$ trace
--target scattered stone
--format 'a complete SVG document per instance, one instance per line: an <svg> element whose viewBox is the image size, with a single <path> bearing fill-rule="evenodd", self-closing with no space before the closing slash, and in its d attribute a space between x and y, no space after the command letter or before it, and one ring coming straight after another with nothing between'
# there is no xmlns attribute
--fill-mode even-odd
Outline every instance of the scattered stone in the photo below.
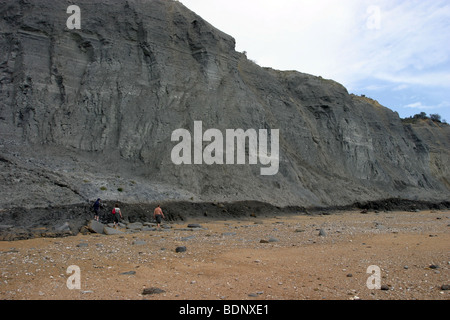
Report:
<svg viewBox="0 0 450 320"><path fill-rule="evenodd" d="M88 227L86 226L82 226L80 229L80 233L83 235L87 235L88 234L92 232L88 229Z"/></svg>
<svg viewBox="0 0 450 320"><path fill-rule="evenodd" d="M135 230L139 230L143 228L143 224L140 222L133 222L135 223L130 223L126 225L127 230L128 229Z"/></svg>
<svg viewBox="0 0 450 320"><path fill-rule="evenodd" d="M440 267L437 265L432 264L428 267L431 269L437 269Z"/></svg>
<svg viewBox="0 0 450 320"><path fill-rule="evenodd" d="M129 271L120 273L122 275L135 275L136 273L136 271Z"/></svg>
<svg viewBox="0 0 450 320"><path fill-rule="evenodd" d="M193 236L182 237L181 240L182 241L187 241L195 238L195 235L191 235Z"/></svg>
<svg viewBox="0 0 450 320"><path fill-rule="evenodd" d="M441 288L441 290L450 290L450 285L442 285Z"/></svg>
<svg viewBox="0 0 450 320"><path fill-rule="evenodd" d="M345 276L349 277L353 277L354 276L350 273L349 273Z"/></svg>
<svg viewBox="0 0 450 320"><path fill-rule="evenodd" d="M165 290L159 288L153 287L149 288L144 288L142 294L145 295L160 294L165 292Z"/></svg>
<svg viewBox="0 0 450 320"><path fill-rule="evenodd" d="M83 294L93 293L93 291L91 290L85 290L80 292Z"/></svg>
<svg viewBox="0 0 450 320"><path fill-rule="evenodd" d="M88 247L88 243L83 242L76 245L78 247Z"/></svg>
<svg viewBox="0 0 450 320"><path fill-rule="evenodd" d="M184 246L180 246L175 249L175 250L177 253L186 252L187 250L188 249Z"/></svg>
<svg viewBox="0 0 450 320"><path fill-rule="evenodd" d="M389 286L387 285L381 285L380 289L385 291L389 290Z"/></svg>
<svg viewBox="0 0 450 320"><path fill-rule="evenodd" d="M382 230L386 228L385 226L378 222L375 222L375 228L379 230Z"/></svg>
<svg viewBox="0 0 450 320"><path fill-rule="evenodd" d="M322 229L320 229L319 232L319 236L327 236L326 232Z"/></svg>
<svg viewBox="0 0 450 320"><path fill-rule="evenodd" d="M237 234L236 232L226 232L221 234L223 235L221 236L233 236Z"/></svg>
<svg viewBox="0 0 450 320"><path fill-rule="evenodd" d="M196 223L191 223L193 224L188 224L187 227L190 228L202 228L202 227L201 225Z"/></svg>
<svg viewBox="0 0 450 320"><path fill-rule="evenodd" d="M269 241L264 239L262 239L261 238L260 243L269 243Z"/></svg>
<svg viewBox="0 0 450 320"><path fill-rule="evenodd" d="M142 240L134 240L132 243L132 245L145 245L146 243L146 241Z"/></svg>
<svg viewBox="0 0 450 320"><path fill-rule="evenodd" d="M272 238L269 238L268 242L276 242L280 241L276 238L270 237Z"/></svg>
<svg viewBox="0 0 450 320"><path fill-rule="evenodd" d="M175 231L190 231L199 230L199 228L176 228Z"/></svg>
<svg viewBox="0 0 450 320"><path fill-rule="evenodd" d="M120 230L115 228L112 228L105 226L103 230L105 231L103 233L107 235L112 235L123 234L125 233Z"/></svg>

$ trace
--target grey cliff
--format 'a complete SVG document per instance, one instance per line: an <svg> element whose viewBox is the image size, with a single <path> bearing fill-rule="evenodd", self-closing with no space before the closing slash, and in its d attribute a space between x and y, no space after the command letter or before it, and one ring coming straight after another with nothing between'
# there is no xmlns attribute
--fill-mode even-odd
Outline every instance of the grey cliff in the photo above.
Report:
<svg viewBox="0 0 450 320"><path fill-rule="evenodd" d="M170 0L76 1L81 10L81 29L67 29L66 24L68 2L43 0L2 1L0 5L0 208L24 207L29 208L82 203L98 198L129 203L146 203L161 201L227 202L253 200L280 206L326 207L392 198L433 201L444 201L450 199L450 129L449 125L426 121L416 124L403 124L398 114L370 99L353 95L337 82L294 71L280 71L260 67L235 50L235 38L220 31L178 2ZM175 144L171 139L172 132L181 127L193 131L194 121L203 121L203 128L232 129L280 129L280 159L278 174L271 176L260 176L260 165L174 165L171 160L171 151Z"/></svg>

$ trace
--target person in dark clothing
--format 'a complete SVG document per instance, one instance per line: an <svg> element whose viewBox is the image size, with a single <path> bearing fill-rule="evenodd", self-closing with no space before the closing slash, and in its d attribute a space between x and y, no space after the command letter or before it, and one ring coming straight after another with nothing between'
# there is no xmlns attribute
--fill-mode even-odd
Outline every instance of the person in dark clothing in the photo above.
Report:
<svg viewBox="0 0 450 320"><path fill-rule="evenodd" d="M99 213L101 206L101 200L99 197L94 204L93 206L94 212L94 219L97 221L99 221Z"/></svg>

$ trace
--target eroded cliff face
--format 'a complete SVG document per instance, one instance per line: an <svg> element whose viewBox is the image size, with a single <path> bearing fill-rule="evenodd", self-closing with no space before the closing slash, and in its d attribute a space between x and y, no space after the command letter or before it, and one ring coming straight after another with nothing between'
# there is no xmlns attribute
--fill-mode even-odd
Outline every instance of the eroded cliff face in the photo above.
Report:
<svg viewBox="0 0 450 320"><path fill-rule="evenodd" d="M336 82L293 71L279 71L260 67L235 50L235 39L215 28L178 2L169 0L96 2L81 0L76 3L81 8L81 29L70 30L66 26L68 4L61 1L2 1L0 12L0 131L3 207L15 206L18 202L26 206L42 206L60 203L77 203L98 197L129 202L142 202L166 200L222 201L255 200L279 205L320 206L343 205L355 202L395 197L422 200L447 200L449 196L450 126L437 124L403 125L397 114L369 99L350 95L344 87ZM194 121L202 121L203 129L280 129L279 172L272 176L260 176L260 165L174 165L171 158L171 151L176 143L170 140L172 132L180 127L194 132Z"/></svg>

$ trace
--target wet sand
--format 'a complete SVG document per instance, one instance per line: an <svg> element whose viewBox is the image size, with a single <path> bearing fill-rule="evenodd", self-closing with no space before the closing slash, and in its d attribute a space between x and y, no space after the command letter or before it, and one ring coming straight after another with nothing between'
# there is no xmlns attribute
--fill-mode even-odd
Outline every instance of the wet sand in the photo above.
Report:
<svg viewBox="0 0 450 320"><path fill-rule="evenodd" d="M113 299L148 300L345 300L353 299L372 300L412 299L427 300L450 300L450 291L443 289L442 285L450 285L450 210L428 211L415 212L371 212L363 214L358 211L337 212L329 215L281 215L276 217L231 219L194 218L188 221L169 223L170 229L111 235L89 234L63 238L40 238L25 240L0 242L0 299L75 300L109 300ZM383 290L367 288L367 281L371 274L367 273L367 268L374 265L379 267ZM67 267L77 265L80 271L80 289L69 289ZM198 223L203 228L187 231L188 223ZM144 294L144 289L158 288L154 294ZM186 246L186 252L174 252L178 246ZM324 236L319 235L320 230L325 232Z"/></svg>

